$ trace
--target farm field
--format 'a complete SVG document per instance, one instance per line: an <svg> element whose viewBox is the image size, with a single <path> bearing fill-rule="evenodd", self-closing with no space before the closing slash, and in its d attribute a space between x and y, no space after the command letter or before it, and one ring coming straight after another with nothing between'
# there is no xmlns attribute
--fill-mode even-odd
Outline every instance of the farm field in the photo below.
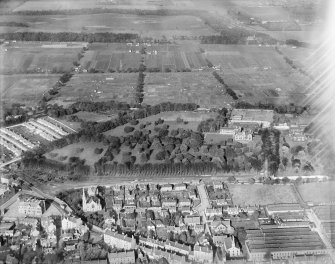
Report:
<svg viewBox="0 0 335 264"><path fill-rule="evenodd" d="M146 67L146 71L174 71L181 72L187 70L196 70L208 68L208 65L205 58L198 45L190 44L183 44L179 45L175 44L155 44L141 45L138 43L119 44L115 43L107 44L95 43L89 45L89 49L81 60L80 63L83 69L90 71L93 69L100 72L129 72L138 71L142 56L144 59L144 63ZM145 54L141 55L142 49L145 49Z"/></svg>
<svg viewBox="0 0 335 264"><path fill-rule="evenodd" d="M64 163L68 162L70 157L78 157L82 160L85 159L85 164L91 166L103 156L107 148L107 147L102 144L103 143L91 142L86 142L84 143L78 143L72 144L60 149L56 149L50 152L45 154L46 158L60 162ZM95 154L94 152L95 148L102 148L104 149L102 153L100 154Z"/></svg>
<svg viewBox="0 0 335 264"><path fill-rule="evenodd" d="M205 58L198 45L194 45L185 44L181 45L169 44L163 45L153 45L149 47L146 47L146 53L144 61L148 71L151 69L156 69L160 71L175 71L180 72L186 70L196 70L208 68L208 64Z"/></svg>
<svg viewBox="0 0 335 264"><path fill-rule="evenodd" d="M136 33L142 36L156 38L162 38L162 35L171 40L174 36L190 36L210 35L215 33L211 28L206 25L202 19L195 16L156 16L152 15L142 16L129 14L107 13L102 14L96 14L68 16L62 15L30 16L1 16L0 21L25 23L29 27L4 27L1 32L12 30L22 30L30 32L37 32L41 31L54 32L61 32L65 31L78 32L103 32L126 33Z"/></svg>
<svg viewBox="0 0 335 264"><path fill-rule="evenodd" d="M232 103L231 97L225 93L223 86L215 79L211 72L188 72L184 73L147 73L146 75L144 89L144 103L151 104L156 104L167 101L182 103L195 103L202 107L210 108L215 107L222 107Z"/></svg>
<svg viewBox="0 0 335 264"><path fill-rule="evenodd" d="M89 70L94 69L100 72L127 72L138 71L140 65L141 55L139 52L139 47L128 47L124 44L116 44L112 43L106 44L94 43L89 46L89 50L85 52L84 56L80 62L83 69Z"/></svg>
<svg viewBox="0 0 335 264"><path fill-rule="evenodd" d="M19 103L23 104L27 106L35 106L40 100L45 92L51 88L58 80L60 76L59 74L43 75L38 74L30 75L23 74L21 75L0 75L0 92L1 96L0 98L0 102L3 107L8 106L14 103Z"/></svg>
<svg viewBox="0 0 335 264"><path fill-rule="evenodd" d="M273 47L260 46L205 45L200 46L205 51L205 55L213 64L221 69L220 74L227 85L237 93L241 100L245 100L251 103L256 103L260 101L278 104L292 102L298 103L306 97L305 90L310 83L310 79L293 69L285 61L282 56L275 51Z"/></svg>
<svg viewBox="0 0 335 264"><path fill-rule="evenodd" d="M335 202L335 195L334 190L335 186L335 182L330 181L328 182L318 182L308 183L302 184L298 186L298 190L304 201L307 202L311 201L315 204L334 202Z"/></svg>
<svg viewBox="0 0 335 264"><path fill-rule="evenodd" d="M58 96L50 101L50 103L69 104L79 100L84 101L103 101L114 100L132 102L134 94L133 90L136 85L138 74L134 73L111 73L109 74L80 74L74 75L71 79L59 92Z"/></svg>
<svg viewBox="0 0 335 264"><path fill-rule="evenodd" d="M12 42L1 47L0 56L0 61L3 61L0 65L0 73L6 74L17 73L57 73L70 71L73 67L73 61L77 61L77 56L83 46L79 43L74 45L70 44L31 42Z"/></svg>
<svg viewBox="0 0 335 264"><path fill-rule="evenodd" d="M290 185L274 185L252 184L254 185L246 184L228 184L229 191L233 195L232 198L234 205L239 205L243 206L250 205L258 205L258 204L262 205L284 203L297 203L296 199L292 189Z"/></svg>

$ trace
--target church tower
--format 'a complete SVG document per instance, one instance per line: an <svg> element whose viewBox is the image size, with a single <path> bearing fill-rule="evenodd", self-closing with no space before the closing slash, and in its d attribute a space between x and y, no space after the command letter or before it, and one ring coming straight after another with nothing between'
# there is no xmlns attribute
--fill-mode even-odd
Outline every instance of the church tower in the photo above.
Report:
<svg viewBox="0 0 335 264"><path fill-rule="evenodd" d="M87 204L85 192L84 188L83 187L82 200L82 208L85 213L87 205Z"/></svg>

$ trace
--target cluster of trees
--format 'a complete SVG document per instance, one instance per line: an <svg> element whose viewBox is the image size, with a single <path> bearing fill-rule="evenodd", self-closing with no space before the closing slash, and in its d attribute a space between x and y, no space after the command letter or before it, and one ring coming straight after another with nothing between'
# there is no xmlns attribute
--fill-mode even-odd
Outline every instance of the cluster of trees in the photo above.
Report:
<svg viewBox="0 0 335 264"><path fill-rule="evenodd" d="M308 43L299 41L294 39L289 39L285 41L286 45L289 45L299 47L309 47Z"/></svg>
<svg viewBox="0 0 335 264"><path fill-rule="evenodd" d="M215 71L213 71L213 75L217 80L219 83L223 85L226 91L226 93L228 93L234 100L238 100L238 97L234 91L228 87L228 86L224 81L220 75Z"/></svg>
<svg viewBox="0 0 335 264"><path fill-rule="evenodd" d="M280 162L280 155L279 151L280 143L280 133L278 130L272 129L264 129L260 131L261 135L262 143L262 158L264 162L267 161L268 166L268 170L271 175L275 175L277 174Z"/></svg>
<svg viewBox="0 0 335 264"><path fill-rule="evenodd" d="M293 114L300 115L310 108L307 106L302 106L296 105L293 103L291 103L287 105L277 105L270 103L264 103L260 102L257 104L253 104L243 101L239 101L235 103L235 108L250 109L264 109L273 110L277 113L282 114Z"/></svg>
<svg viewBox="0 0 335 264"><path fill-rule="evenodd" d="M63 42L90 42L88 43L97 42L109 43L116 42L127 42L135 40L138 38L138 34L128 33L113 33L109 32L95 33L60 32L56 33L46 32L12 32L10 33L1 33L0 38L8 40L27 41L40 41Z"/></svg>
<svg viewBox="0 0 335 264"><path fill-rule="evenodd" d="M247 36L249 35L247 32L240 30L225 28L225 29L221 31L220 35L201 36L201 43L204 44L244 44L246 41Z"/></svg>
<svg viewBox="0 0 335 264"><path fill-rule="evenodd" d="M23 105L16 103L15 103L10 106L12 107L4 107L3 110L3 118L5 125L13 125L19 123L25 122L28 118L27 111L23 108L22 107Z"/></svg>
<svg viewBox="0 0 335 264"><path fill-rule="evenodd" d="M202 133L205 132L214 132L218 131L221 127L225 127L228 123L229 118L228 111L226 108L222 108L222 109L218 111L218 115L214 120L213 118L205 120L200 122L196 130Z"/></svg>
<svg viewBox="0 0 335 264"><path fill-rule="evenodd" d="M26 23L20 22L10 21L6 22L8 21L1 21L0 24L0 26L7 27L28 27L30 26Z"/></svg>
<svg viewBox="0 0 335 264"><path fill-rule="evenodd" d="M41 100L41 102L40 104L44 104L42 102L47 102L49 101L58 94L59 91L62 86L66 86L64 85L70 80L73 75L72 73L67 72L63 74L58 81L48 92L49 93L44 94Z"/></svg>

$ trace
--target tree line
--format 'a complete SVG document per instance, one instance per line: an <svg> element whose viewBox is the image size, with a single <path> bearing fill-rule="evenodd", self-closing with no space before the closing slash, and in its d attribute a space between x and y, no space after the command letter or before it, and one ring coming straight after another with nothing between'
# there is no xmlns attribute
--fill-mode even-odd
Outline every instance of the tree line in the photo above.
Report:
<svg viewBox="0 0 335 264"><path fill-rule="evenodd" d="M39 41L62 42L87 42L91 43L96 42L108 43L119 42L121 43L128 42L138 39L140 37L136 34L132 33L119 33L103 32L99 33L69 32L59 32L55 33L49 32L10 32L6 33L0 33L0 39L23 41Z"/></svg>
<svg viewBox="0 0 335 264"><path fill-rule="evenodd" d="M243 101L239 101L235 103L235 108L250 109L262 109L273 110L277 113L282 114L294 114L299 115L303 113L309 109L309 107L307 106L302 106L296 105L293 103L288 104L284 105L277 105L269 103L264 103L260 102L255 104L253 104Z"/></svg>
<svg viewBox="0 0 335 264"><path fill-rule="evenodd" d="M213 75L217 80L217 81L223 85L226 91L226 93L228 93L234 100L238 100L238 97L236 93L230 88L228 86L224 81L222 77L215 71L213 71Z"/></svg>

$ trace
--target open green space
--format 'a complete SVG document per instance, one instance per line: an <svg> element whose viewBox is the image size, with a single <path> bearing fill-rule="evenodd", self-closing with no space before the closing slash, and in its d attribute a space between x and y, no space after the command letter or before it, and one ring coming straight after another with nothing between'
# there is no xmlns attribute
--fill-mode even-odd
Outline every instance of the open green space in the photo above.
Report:
<svg viewBox="0 0 335 264"><path fill-rule="evenodd" d="M262 205L284 203L297 203L296 199L292 189L290 185L274 185L252 184L254 185L248 184L228 184L229 190L232 195L232 199L234 204L244 206L249 205L253 206L254 205Z"/></svg>
<svg viewBox="0 0 335 264"><path fill-rule="evenodd" d="M0 102L2 106L8 106L14 103L18 103L23 104L27 106L35 106L41 99L44 93L52 88L52 87L58 80L60 75L56 74L48 75L35 75L22 74L18 75L0 75L0 92L1 96L0 98Z"/></svg>
<svg viewBox="0 0 335 264"><path fill-rule="evenodd" d="M323 203L327 203L334 202L335 200L335 192L334 194L335 182L330 181L332 182L321 182L305 183L298 186L298 190L300 194L305 202L313 202L316 204Z"/></svg>

